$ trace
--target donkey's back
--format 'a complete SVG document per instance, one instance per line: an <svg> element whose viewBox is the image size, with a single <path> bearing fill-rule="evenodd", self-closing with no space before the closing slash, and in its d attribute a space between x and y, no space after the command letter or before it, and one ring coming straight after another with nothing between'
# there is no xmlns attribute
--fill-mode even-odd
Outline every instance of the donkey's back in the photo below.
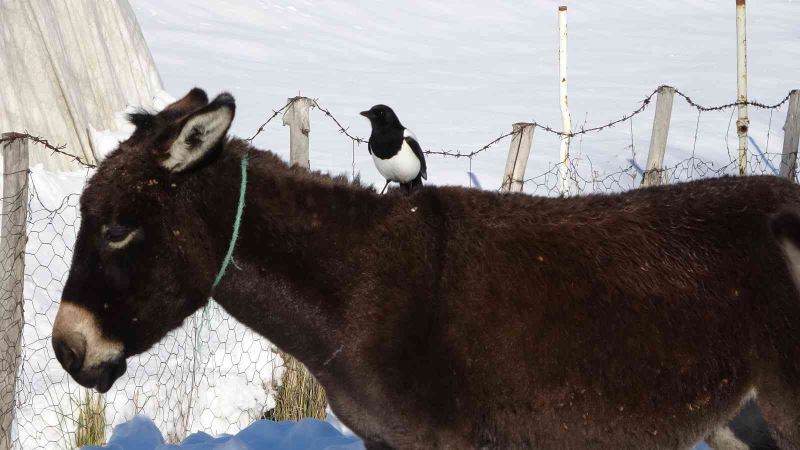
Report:
<svg viewBox="0 0 800 450"><path fill-rule="evenodd" d="M800 364L800 299L769 223L771 217L783 208L800 206L800 187L772 176L715 179L638 190L622 194L553 199L516 195L500 196L457 189L433 189L410 200L437 219L426 218L432 227L447 230L436 235L440 273L431 286L419 286L421 292L438 292L438 299L420 298L420 317L435 317L436 324L424 323L442 343L426 367L431 373L408 375L432 379L454 373L452 386L469 393L462 408L471 412L458 422L458 435L470 434L476 444L501 447L582 448L589 442L600 448L688 448L734 416L745 400L756 395L767 419L789 441L799 446ZM445 423L452 421L450 410L428 412ZM428 398L436 398L445 382L437 383ZM413 336L413 326L404 332Z"/></svg>

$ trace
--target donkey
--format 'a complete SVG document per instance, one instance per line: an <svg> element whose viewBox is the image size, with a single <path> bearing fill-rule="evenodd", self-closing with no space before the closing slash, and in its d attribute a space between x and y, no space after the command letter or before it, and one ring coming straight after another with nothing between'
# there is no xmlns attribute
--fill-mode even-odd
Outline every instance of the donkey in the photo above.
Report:
<svg viewBox="0 0 800 450"><path fill-rule="evenodd" d="M494 193L456 187L425 187L408 196L393 192L380 197L373 188L288 165L272 153L252 148L247 141L226 137L235 109L234 98L223 93L210 102L203 90L195 89L160 113L132 115L136 131L101 163L81 194L82 219L69 275L53 330L53 346L60 363L78 383L105 393L126 370L125 359L148 349L213 297L227 312L303 362L325 388L334 413L365 441L366 448L509 448L684 449L724 426L748 400L756 398L780 445L800 449L800 297L768 219L784 207L800 207L800 187L775 177L722 178L634 190L621 194L560 198ZM236 263L229 266L228 248Z"/></svg>

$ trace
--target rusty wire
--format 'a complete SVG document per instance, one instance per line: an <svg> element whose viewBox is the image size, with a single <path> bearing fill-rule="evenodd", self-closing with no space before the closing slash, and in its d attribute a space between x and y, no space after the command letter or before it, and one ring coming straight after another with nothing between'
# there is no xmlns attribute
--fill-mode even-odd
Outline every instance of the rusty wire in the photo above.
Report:
<svg viewBox="0 0 800 450"><path fill-rule="evenodd" d="M48 140L38 136L34 136L26 132L20 133L16 132L4 133L5 137L0 138L0 144L6 143L7 144L19 140L27 140L43 146L52 152L66 157L87 168L96 168L96 165L84 160L78 156L64 151L66 145L57 145L50 144Z"/></svg>
<svg viewBox="0 0 800 450"><path fill-rule="evenodd" d="M331 119L335 123L339 130L339 132L343 134L353 141L353 142L358 145L369 142L367 140L349 133L349 127L344 127L329 110L325 108L320 105L318 99L311 99L313 103L313 107L324 113L327 118Z"/></svg>
<svg viewBox="0 0 800 450"><path fill-rule="evenodd" d="M793 91L788 93L782 100L775 104L769 105L756 101L736 102L715 106L704 106L696 102L690 97L678 89L667 85L662 85L655 89L644 98L636 109L616 119L602 125L586 128L584 124L579 131L573 132L559 131L552 126L539 123L534 121L530 125L560 137L573 137L604 130L629 120L645 111L652 102L653 97L663 88L671 88L691 106L701 112L717 111L745 104L758 108L772 110L778 109L788 101ZM476 155L487 150L504 139L518 133L520 131L510 131L502 134L488 143L472 151L452 150L441 149L437 150L426 149L422 151L427 155L432 155L459 158L465 157L470 159ZM348 127L343 126L339 120L335 118L330 111L320 105L318 99L310 99L313 103L313 107L317 108L333 121L338 128L340 132L357 144L367 143L368 140L351 134ZM290 105L293 101L289 103L279 110L275 111L271 119ZM293 100L305 97L297 97ZM263 124L259 131L263 130Z"/></svg>
<svg viewBox="0 0 800 450"><path fill-rule="evenodd" d="M297 97L290 98L285 105L278 109L273 111L273 112L259 127L254 135L244 140L251 143L264 129L270 122L282 112L283 112L296 102L305 97L299 96L295 96Z"/></svg>
<svg viewBox="0 0 800 450"><path fill-rule="evenodd" d="M635 110L626 114L619 118L603 125L587 128L583 128L579 131L575 132L569 132L557 131L551 126L534 123L536 127L553 134L563 137L573 137L594 132L600 131L626 121L643 112L650 104L653 96L655 96L662 87L658 87L641 101L641 105Z"/></svg>
<svg viewBox="0 0 800 450"><path fill-rule="evenodd" d="M441 150L437 151L431 150L424 150L425 154L459 158L466 157L471 159L476 155L488 149L506 138L520 133L522 130L514 130L502 134L490 142L477 149L470 152L463 153L459 150Z"/></svg>
<svg viewBox="0 0 800 450"><path fill-rule="evenodd" d="M739 106L744 105L752 106L761 109L774 110L779 108L789 100L794 91L790 91L784 98L777 103L772 105L768 105L757 101L738 101L721 105L709 107L701 105L692 100L688 95L676 88L672 87L679 96L683 98L689 105L702 112L717 111ZM662 86L665 87L670 87L672 86Z"/></svg>

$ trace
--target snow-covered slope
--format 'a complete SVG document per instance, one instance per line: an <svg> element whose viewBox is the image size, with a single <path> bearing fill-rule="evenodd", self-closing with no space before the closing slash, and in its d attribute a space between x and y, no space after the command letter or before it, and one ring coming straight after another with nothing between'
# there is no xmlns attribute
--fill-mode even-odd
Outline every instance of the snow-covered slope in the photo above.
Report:
<svg viewBox="0 0 800 450"><path fill-rule="evenodd" d="M358 136L368 136L368 122L357 113L379 102L392 105L405 125L414 130L426 149L476 149L520 121L536 121L559 127L557 6L562 3L548 0L486 2L479 0L445 0L436 2L319 0L186 0L178 2L135 0L133 5L168 91L176 97L196 85L213 92L230 90L239 102L233 132L248 137L273 110L298 93L316 97ZM660 84L674 84L704 105L734 102L736 94L735 6L731 1L656 0L591 2L564 0L569 7L569 50L570 104L575 128L605 123L635 109L644 97ZM792 18L800 16L800 1L777 0L752 3L748 5L750 98L775 102L800 85L800 29ZM633 120L633 140L630 123L573 142L573 155L582 155L579 168L588 171L589 158L597 170L608 172L627 164L634 141L638 164L644 166L653 108ZM311 115L311 167L338 172L351 172L352 145L320 114ZM701 115L696 154L706 160L729 162L725 139L731 111ZM692 150L698 114L676 97L666 161L667 165L685 158ZM508 146L508 140L473 161L473 167L485 188L498 188ZM467 183L468 161L430 156L429 180L434 183ZM558 139L537 129L528 175L544 172L558 157ZM275 122L255 144L288 155L288 131ZM364 145L355 149L357 170L369 182L381 182ZM751 136L765 149L769 113L753 112ZM784 113L773 116L769 152L779 150ZM735 150L735 130L727 140Z"/></svg>

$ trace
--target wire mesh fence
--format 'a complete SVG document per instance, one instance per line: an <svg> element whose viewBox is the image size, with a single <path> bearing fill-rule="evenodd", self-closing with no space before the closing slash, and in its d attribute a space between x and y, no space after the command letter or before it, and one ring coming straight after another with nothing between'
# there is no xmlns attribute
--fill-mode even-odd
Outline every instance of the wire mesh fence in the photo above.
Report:
<svg viewBox="0 0 800 450"><path fill-rule="evenodd" d="M24 259L24 274L0 287L0 340L13 347L15 338L20 340L18 357L12 348L0 356L0 375L15 379L13 390L13 401L1 416L14 419L12 428L2 430L6 448L32 449L37 448L70 449L86 442L86 408L100 409L104 431L96 444L108 437L111 427L141 413L152 417L169 441L178 442L192 432L201 430L215 434L236 432L273 409L283 363L275 348L266 340L235 321L216 304L194 315L152 349L130 360L127 375L97 401L89 402L90 393L72 380L57 362L50 341L53 324L68 271L80 222L79 193L91 172L55 173L34 169L24 174L24 190L3 193L4 206L25 204L23 219L26 230L23 255L2 254L2 261L10 263L16 259ZM23 302L18 304L7 287L22 288ZM6 207L3 212L4 218L15 211ZM3 270L4 278L13 276L12 272Z"/></svg>
<svg viewBox="0 0 800 450"><path fill-rule="evenodd" d="M236 432L274 407L275 380L279 378L282 362L270 343L237 322L212 303L205 316L200 312L189 318L181 328L171 333L151 350L130 360L128 372L101 400L105 422L110 427L141 413L151 417L170 441L178 442L191 432L201 430L217 434ZM50 342L50 335L69 267L80 218L77 191L86 179L84 175L68 175L56 180L47 172L33 172L29 176L30 199L28 205L24 282L24 325L22 330L21 363L17 372L15 425L12 431L13 448L74 448L77 442L82 403L89 392L72 381L56 360ZM73 191L58 201L58 191Z"/></svg>
<svg viewBox="0 0 800 450"><path fill-rule="evenodd" d="M87 391L72 381L56 360L49 341L80 222L79 195L94 166L75 159L85 170L69 173L53 173L38 169L27 171L23 190L2 193L4 206L26 203L25 225L24 276L9 280L13 275L8 262L20 259L8 252L0 255L5 265L0 286L0 362L0 384L6 377L15 380L10 408L0 411L4 418L13 417L11 428L2 429L9 448L74 448L79 441L78 429L84 429L88 406L101 409L101 427L108 436L111 427L141 413L150 416L171 442L177 442L198 429L213 434L236 432L255 420L271 416L284 367L282 355L265 339L245 328L212 302L207 310L198 312L149 351L129 360L128 371L98 403L90 401ZM577 152L565 172L557 163L519 179L528 194L550 196L616 192L640 187L645 173L633 158L623 161L613 170L595 168L589 155ZM694 141L687 143L686 157L672 161L660 170L664 184L739 173L737 152L728 151L729 158L711 162L694 154L703 115L735 108L739 103L710 107L699 105L678 90L679 97L698 112ZM473 160L484 157L489 151L502 151L497 145L513 137L516 131L503 132L486 144L471 150L424 150L430 158L466 159L471 173ZM769 130L765 149L755 146L748 159L748 173L777 175L783 153L769 151ZM579 138L628 122L646 110L657 90L645 98L637 109L601 126L584 127L568 135ZM355 135L315 99L312 104L342 134L345 144L353 147L353 175L356 171L355 148L367 140ZM19 139L29 142L33 151L49 151L71 156L67 150L38 137L25 134L6 135L0 149ZM266 132L272 121L302 97L296 97L275 110L248 140L252 142L260 134ZM771 106L751 101L751 105L769 111L771 131L773 112L781 110L790 96ZM11 300L11 288L23 291L22 307ZM559 138L566 135L548 126L534 123L536 127ZM569 174L569 192L563 192L563 172ZM3 217L9 217L15 210L4 208ZM4 391L9 382L0 385L0 401ZM631 136L631 153L635 153Z"/></svg>

